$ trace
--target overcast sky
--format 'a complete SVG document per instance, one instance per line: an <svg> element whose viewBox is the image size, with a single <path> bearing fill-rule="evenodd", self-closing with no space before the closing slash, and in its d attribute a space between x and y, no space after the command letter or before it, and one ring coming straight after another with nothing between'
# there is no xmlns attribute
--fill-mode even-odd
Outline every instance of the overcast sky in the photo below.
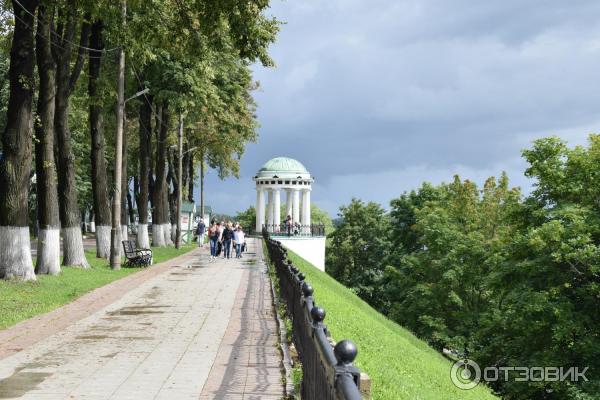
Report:
<svg viewBox="0 0 600 400"><path fill-rule="evenodd" d="M241 179L221 181L210 171L206 181L206 201L215 211L232 214L254 204L256 197L252 177L265 161L277 156L289 156L302 162L316 179L311 199L333 216L354 197L376 201L387 207L391 199L426 182L450 181L455 173L478 182L506 170L514 185L528 189L531 184L523 175L525 166L519 153L537 137L558 135L572 144L585 144L589 132L600 132L600 2L592 0L549 1L535 0L306 0L288 1L272 0L271 14L286 22L270 52L278 65L274 69L255 68L255 77L262 85L256 95L260 125L258 143L249 145L242 161Z"/></svg>

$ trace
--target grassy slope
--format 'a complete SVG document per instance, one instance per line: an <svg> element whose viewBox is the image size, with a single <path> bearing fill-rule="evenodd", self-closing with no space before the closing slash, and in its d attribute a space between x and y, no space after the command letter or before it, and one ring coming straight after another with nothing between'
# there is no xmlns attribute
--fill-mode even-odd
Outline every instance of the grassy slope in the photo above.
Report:
<svg viewBox="0 0 600 400"><path fill-rule="evenodd" d="M64 267L58 276L41 275L37 277L37 281L24 283L0 280L0 329L4 329L21 321L55 309L94 289L141 270L141 268L123 268L117 271L113 271L106 260L95 258L95 252L86 252L86 256L91 266L89 270ZM154 263L159 263L175 257L193 249L195 245L187 245L178 250L172 247L153 249Z"/></svg>
<svg viewBox="0 0 600 400"><path fill-rule="evenodd" d="M467 391L456 388L450 380L450 362L408 331L376 311L345 287L289 250L288 255L294 263L306 276L307 281L313 286L315 301L327 311L326 322L335 340L350 339L356 343L359 351L355 364L371 377L373 399L388 400L394 399L411 400L472 400L498 399L486 388L480 386L472 390Z"/></svg>

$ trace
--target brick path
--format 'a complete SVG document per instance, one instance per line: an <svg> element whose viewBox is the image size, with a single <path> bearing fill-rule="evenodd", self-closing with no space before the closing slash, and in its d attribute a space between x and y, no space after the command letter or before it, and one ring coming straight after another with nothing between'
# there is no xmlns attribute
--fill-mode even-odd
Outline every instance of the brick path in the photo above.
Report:
<svg viewBox="0 0 600 400"><path fill-rule="evenodd" d="M0 347L0 399L125 399L277 399L283 396L279 354L276 344L276 331L268 283L263 264L255 261L259 242L249 239L249 252L241 261L233 259L209 263L206 250L197 250L174 263L162 265L124 279L99 290L103 295L92 292L69 306L79 314L68 318L68 308L53 312L51 318L44 316L35 341L11 339L11 346ZM4 337L22 338L33 332L36 325L26 321L18 327L0 332ZM20 346L24 349L7 357L2 356L17 350ZM54 327L54 321L58 321L59 328Z"/></svg>

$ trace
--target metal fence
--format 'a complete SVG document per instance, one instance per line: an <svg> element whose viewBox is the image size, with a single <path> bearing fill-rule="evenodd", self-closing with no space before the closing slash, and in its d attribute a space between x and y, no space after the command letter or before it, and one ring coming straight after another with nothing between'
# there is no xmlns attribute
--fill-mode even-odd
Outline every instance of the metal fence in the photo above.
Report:
<svg viewBox="0 0 600 400"><path fill-rule="evenodd" d="M279 242L271 238L270 233L263 228L263 237L266 243L270 259L274 264L279 282L280 294L286 303L293 325L293 340L297 348L303 371L303 377L301 389L301 395L303 400L361 400L361 395L359 390L360 380L360 371L352 364L358 352L354 342L344 339L333 347L330 341L327 327L323 322L326 315L325 309L317 306L313 297L313 289L304 276L287 258L287 251Z"/></svg>
<svg viewBox="0 0 600 400"><path fill-rule="evenodd" d="M285 224L267 224L262 226L268 231L271 236L290 237L321 237L325 236L325 226L321 224L302 225L298 224L289 225Z"/></svg>

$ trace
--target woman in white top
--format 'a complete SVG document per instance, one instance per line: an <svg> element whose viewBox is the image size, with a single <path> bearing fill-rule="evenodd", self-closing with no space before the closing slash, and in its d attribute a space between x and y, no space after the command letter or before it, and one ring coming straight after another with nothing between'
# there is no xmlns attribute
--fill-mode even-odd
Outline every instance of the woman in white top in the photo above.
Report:
<svg viewBox="0 0 600 400"><path fill-rule="evenodd" d="M237 230L234 231L234 238L236 253L236 258L242 258L242 245L244 244L245 240L245 235L243 231L241 226L239 226Z"/></svg>

